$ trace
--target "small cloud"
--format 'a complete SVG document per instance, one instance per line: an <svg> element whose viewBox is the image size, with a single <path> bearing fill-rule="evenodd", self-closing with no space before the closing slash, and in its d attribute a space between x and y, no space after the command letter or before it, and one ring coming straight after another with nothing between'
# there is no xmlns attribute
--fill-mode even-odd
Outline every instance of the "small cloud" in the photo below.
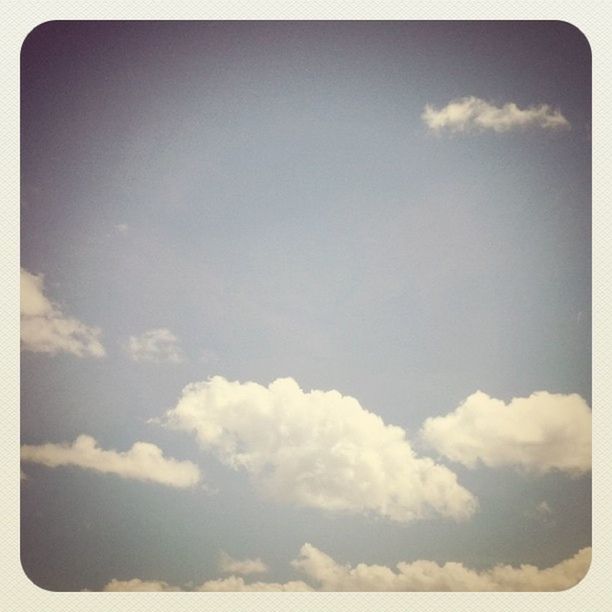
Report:
<svg viewBox="0 0 612 612"><path fill-rule="evenodd" d="M222 579L206 581L194 590L201 592L305 592L314 590L312 587L302 581L291 581L284 583L258 582L246 583L242 577L236 576L232 576Z"/></svg>
<svg viewBox="0 0 612 612"><path fill-rule="evenodd" d="M178 343L178 339L171 331L166 328L157 328L145 332L139 336L131 336L126 347L127 352L134 361L144 362L144 361L161 363L166 362L179 363L184 361L184 355Z"/></svg>
<svg viewBox="0 0 612 612"><path fill-rule="evenodd" d="M546 526L551 527L555 525L556 523L553 517L553 512L549 505L545 500L536 505L536 517L540 522Z"/></svg>
<svg viewBox="0 0 612 612"><path fill-rule="evenodd" d="M181 591L180 587L174 587L163 581L150 580L144 581L137 578L123 581L115 579L112 580L104 586L103 590L107 592L172 592Z"/></svg>
<svg viewBox="0 0 612 612"><path fill-rule="evenodd" d="M116 231L121 234L125 234L128 232L129 226L126 224L123 223L115 225L115 227Z"/></svg>
<svg viewBox="0 0 612 612"><path fill-rule="evenodd" d="M222 573L248 575L258 573L266 573L269 569L268 567L260 558L239 560L233 558L222 550L219 557L219 568Z"/></svg>
<svg viewBox="0 0 612 612"><path fill-rule="evenodd" d="M474 468L480 462L489 467L513 466L537 473L544 473L556 470L573 475L579 475L591 470L591 411L585 400L577 394L554 394L544 391L535 393L526 398L513 398L508 405L479 391L470 396L454 411L444 416L428 418L421 429L421 436L427 444L449 459L461 463L469 468Z"/></svg>
<svg viewBox="0 0 612 612"><path fill-rule="evenodd" d="M211 364L219 362L219 355L212 350L207 349L203 349L200 353L199 360L203 363Z"/></svg>
<svg viewBox="0 0 612 612"><path fill-rule="evenodd" d="M21 286L21 301L20 305L21 323L21 343L23 350L54 355L60 352L66 352L82 357L88 356L101 357L105 356L105 351L99 339L101 332L98 328L88 326L73 318L69 318L64 315L59 307L47 298L44 293L43 276L33 274L22 268L20 276Z"/></svg>
<svg viewBox="0 0 612 612"><path fill-rule="evenodd" d="M153 482L179 488L191 487L200 481L200 471L194 463L164 457L161 449L154 444L143 442L136 442L127 452L118 452L114 450L105 450L98 447L95 439L87 435L81 435L71 444L22 445L21 450L21 460L41 464L49 467L72 466L104 473L114 474L123 478Z"/></svg>
<svg viewBox="0 0 612 612"><path fill-rule="evenodd" d="M443 131L454 133L462 133L489 130L500 133L518 129L536 128L550 130L570 129L570 124L560 111L552 109L548 104L542 104L522 109L512 102L500 106L496 106L484 100L472 96L454 100L439 110L430 105L426 105L421 117L430 130L439 133Z"/></svg>
<svg viewBox="0 0 612 612"><path fill-rule="evenodd" d="M242 577L236 576L231 576L226 578L207 581L194 588L193 583L187 583L182 586L173 586L164 581L152 580L141 580L137 578L129 580L121 580L113 579L103 587L102 591L127 592L175 592L179 591L188 592L192 591L203 592L274 592L285 591L289 592L308 591L313 591L312 587L301 581L292 581L285 583L259 582L246 583Z"/></svg>
<svg viewBox="0 0 612 612"><path fill-rule="evenodd" d="M550 507L546 501L541 501L536 507L537 512L541 516L549 516L553 513Z"/></svg>

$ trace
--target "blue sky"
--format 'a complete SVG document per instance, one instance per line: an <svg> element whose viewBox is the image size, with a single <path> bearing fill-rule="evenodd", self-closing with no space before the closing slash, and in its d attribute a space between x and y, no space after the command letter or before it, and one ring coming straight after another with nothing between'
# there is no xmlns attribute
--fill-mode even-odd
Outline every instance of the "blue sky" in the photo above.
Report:
<svg viewBox="0 0 612 612"><path fill-rule="evenodd" d="M133 580L188 589L224 579L329 589L425 588L397 563L457 561L479 575L463 588L520 588L524 583L485 574L497 564L552 568L590 547L591 261L590 50L581 32L562 22L159 22L141 23L51 22L30 33L22 52L22 470L22 564L34 583L55 591L135 586ZM321 552L340 565L382 565L396 572L388 583L351 575L331 582ZM239 573L223 569L222 550L236 561L260 559L267 571ZM147 450L125 457L136 441L154 445L164 454L160 463ZM84 434L98 446L68 447ZM439 588L460 588L441 573ZM268 387L280 377L296 383Z"/></svg>

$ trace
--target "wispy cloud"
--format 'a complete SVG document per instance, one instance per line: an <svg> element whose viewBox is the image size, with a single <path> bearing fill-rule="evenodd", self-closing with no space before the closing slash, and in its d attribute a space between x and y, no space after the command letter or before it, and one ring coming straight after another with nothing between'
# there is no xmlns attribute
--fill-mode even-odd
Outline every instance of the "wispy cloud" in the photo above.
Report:
<svg viewBox="0 0 612 612"><path fill-rule="evenodd" d="M514 466L540 473L558 470L574 474L581 474L591 469L591 410L583 398L576 394L567 395L538 392L526 398L515 398L507 404L480 391L471 395L454 411L444 416L428 418L422 427L421 436L428 445L451 460L473 469L480 462L489 467Z"/></svg>
<svg viewBox="0 0 612 612"><path fill-rule="evenodd" d="M554 513L552 509L546 501L542 501L536 505L535 512L535 518L543 525L547 527L553 527L557 524L554 518Z"/></svg>
<svg viewBox="0 0 612 612"><path fill-rule="evenodd" d="M145 332L139 336L130 336L126 349L131 358L135 361L144 361L161 363L166 362L179 363L184 361L184 355L179 345L177 337L167 328L157 328Z"/></svg>
<svg viewBox="0 0 612 612"><path fill-rule="evenodd" d="M232 576L226 578L206 581L194 589L174 587L162 581L143 581L136 579L123 581L113 580L104 587L104 591L171 591L184 590L207 591L325 591L337 592L426 591L558 591L567 589L577 584L587 573L591 559L591 548L583 548L572 557L548 568L541 569L533 565L523 564L518 567L507 565L499 565L479 571L471 569L459 562L448 562L442 565L426 560L399 563L393 568L385 566L360 563L355 566L340 563L307 542L302 547L298 558L291 562L292 567L304 574L309 582L298 580L284 583L264 582L247 583L242 577Z"/></svg>
<svg viewBox="0 0 612 612"><path fill-rule="evenodd" d="M127 452L101 449L93 437L81 434L72 444L59 444L49 443L41 445L22 445L21 450L21 461L37 463L50 467L73 466L103 473L114 474L123 478L153 482L173 487L184 488L197 484L200 479L200 471L194 463L164 457L161 449L154 444L137 441Z"/></svg>
<svg viewBox="0 0 612 612"><path fill-rule="evenodd" d="M219 558L219 568L222 573L246 575L268 572L269 567L259 558L238 560L233 558L224 551L221 551Z"/></svg>
<svg viewBox="0 0 612 612"><path fill-rule="evenodd" d="M59 307L47 298L44 293L43 275L34 275L22 268L20 276L21 294L20 312L21 316L21 344L23 349L34 352L54 354L65 352L82 357L86 356L101 357L105 355L105 351L99 339L101 332L98 328L88 326L73 318L69 318L64 315Z"/></svg>
<svg viewBox="0 0 612 612"><path fill-rule="evenodd" d="M380 417L364 409L357 400L333 390L304 392L292 378L278 379L267 387L254 383L230 382L219 375L207 381L186 386L176 407L167 413L164 422L169 427L195 433L202 447L233 468L246 470L260 493L269 498L299 505L335 511L374 513L402 522L438 515L459 520L467 518L476 510L477 502L471 493L458 484L456 474L426 457L416 457L402 428L385 424Z"/></svg>
<svg viewBox="0 0 612 612"><path fill-rule="evenodd" d="M536 509L539 515L546 517L546 516L550 516L552 514L552 510L549 505L546 501L541 501L536 507Z"/></svg>
<svg viewBox="0 0 612 612"><path fill-rule="evenodd" d="M536 128L549 130L570 129L570 123L559 111L546 104L542 104L521 109L513 102L498 106L476 97L470 96L452 101L439 110L428 104L422 114L422 119L429 128L435 132L447 131L453 133L490 130L500 133L518 129Z"/></svg>

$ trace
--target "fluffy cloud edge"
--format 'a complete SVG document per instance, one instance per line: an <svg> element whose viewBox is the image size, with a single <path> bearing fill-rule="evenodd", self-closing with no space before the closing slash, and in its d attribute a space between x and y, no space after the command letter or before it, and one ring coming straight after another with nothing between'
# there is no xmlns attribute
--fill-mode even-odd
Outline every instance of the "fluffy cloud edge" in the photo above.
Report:
<svg viewBox="0 0 612 612"><path fill-rule="evenodd" d="M262 573L266 573L269 569L267 565L259 557L255 559L234 559L229 554L222 550L219 555L219 570L225 574L235 574L246 575Z"/></svg>
<svg viewBox="0 0 612 612"><path fill-rule="evenodd" d="M48 443L40 445L22 445L21 450L21 460L44 465L48 467L72 466L80 468L119 476L123 478L156 483L177 488L186 488L194 486L201 480L199 467L190 461L182 461L165 457L161 449L154 444L143 442L136 442L128 451L122 452L101 449L93 437L81 434L72 444L60 444Z"/></svg>
<svg viewBox="0 0 612 612"><path fill-rule="evenodd" d="M143 580L136 578L128 580L121 580L113 579L103 587L102 591L109 592L175 592L183 590L179 587L171 586L166 581L148 580Z"/></svg>
<svg viewBox="0 0 612 612"><path fill-rule="evenodd" d="M162 422L165 426L195 434L203 450L210 452L229 467L246 470L259 494L275 501L339 512L377 514L398 522L441 516L460 521L469 518L478 508L477 498L457 483L456 473L426 457L416 456L402 428L385 424L379 416L363 408L356 399L333 390L304 392L292 378L277 379L267 386L252 382L242 383L215 376L206 381L190 384L185 389L175 408L167 412Z"/></svg>
<svg viewBox="0 0 612 612"><path fill-rule="evenodd" d="M303 581L299 580L289 581L285 583L268 582L260 581L247 583L241 576L228 576L230 577L219 579L206 581L196 588L195 590L199 592L298 592L315 591L312 587Z"/></svg>
<svg viewBox="0 0 612 612"><path fill-rule="evenodd" d="M125 346L125 350L133 361L140 362L146 362L161 363L165 362L174 363L182 363L185 359L184 353L180 347L177 336L171 332L168 328L156 328L146 331L138 336L130 336Z"/></svg>
<svg viewBox="0 0 612 612"><path fill-rule="evenodd" d="M448 562L442 565L431 561L400 562L396 566L397 572L386 566L359 564L354 567L340 564L310 544L305 544L300 551L300 556L292 563L293 567L302 571L325 591L536 591L561 591L576 585L587 574L591 560L591 548L583 548L572 557L546 569L540 569L533 565L523 564L518 567L500 564L486 570L478 571L468 568L459 562Z"/></svg>
<svg viewBox="0 0 612 612"><path fill-rule="evenodd" d="M194 588L174 586L160 580L143 580L136 578L125 580L113 579L101 589L105 592L219 592L309 592L314 590L311 586L300 580L290 581L283 583L258 581L254 582L247 582L240 576L228 576L230 577L209 580Z"/></svg>
<svg viewBox="0 0 612 612"><path fill-rule="evenodd" d="M441 109L437 109L428 103L425 107L421 118L431 131L438 133L445 131L452 133L465 133L475 131L491 130L498 133L508 132L512 130L534 128L549 130L567 130L571 127L569 122L558 109L553 109L549 104L541 104L522 109L515 103L511 102L498 106L479 98L472 96L468 96L453 100Z"/></svg>
<svg viewBox="0 0 612 612"><path fill-rule="evenodd" d="M47 353L53 355L62 352L70 353L79 357L91 356L99 358L105 356L105 350L100 341L101 332L99 328L86 325L75 318L66 317L58 306L46 297L44 290L44 275L35 275L21 267L20 272L20 294L21 344L23 350L39 353Z"/></svg>
<svg viewBox="0 0 612 612"><path fill-rule="evenodd" d="M114 579L102 588L106 591L180 591L308 591L345 592L370 592L393 591L413 592L426 591L478 592L561 591L575 586L586 576L591 562L591 548L587 547L580 550L573 556L545 569L529 564L514 566L501 564L479 571L471 569L458 562L448 562L441 565L435 562L424 560L400 562L393 568L386 566L360 563L355 566L341 563L307 542L301 547L298 558L291 562L292 567L303 574L309 582L298 580L282 583L257 581L249 583L239 576L208 580L194 588L172 586L162 581L144 581L137 579L121 581Z"/></svg>
<svg viewBox="0 0 612 612"><path fill-rule="evenodd" d="M452 461L460 463L469 468L474 468L480 464L493 468L510 466L535 473L555 471L565 472L572 476L578 476L591 470L591 411L585 400L578 394L555 394L544 391L536 392L525 398L514 398L508 404L479 391L466 398L454 411L444 416L427 418L419 434L424 443Z"/></svg>

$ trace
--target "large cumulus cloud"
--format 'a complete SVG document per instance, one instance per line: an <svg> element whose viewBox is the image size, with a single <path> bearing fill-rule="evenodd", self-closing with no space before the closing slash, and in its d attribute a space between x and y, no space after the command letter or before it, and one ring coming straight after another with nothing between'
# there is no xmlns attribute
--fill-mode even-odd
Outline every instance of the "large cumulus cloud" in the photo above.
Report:
<svg viewBox="0 0 612 612"><path fill-rule="evenodd" d="M417 456L411 447L402 428L385 424L381 418L363 408L356 399L333 391L303 391L292 378L277 379L267 387L253 382L231 382L217 375L208 381L191 384L185 388L177 406L167 413L164 420L167 426L194 433L202 447L228 466L246 471L261 494L272 499L326 510L374 513L402 522L438 515L460 520L467 518L475 511L477 503L473 495L459 484L454 472L428 458Z"/></svg>

